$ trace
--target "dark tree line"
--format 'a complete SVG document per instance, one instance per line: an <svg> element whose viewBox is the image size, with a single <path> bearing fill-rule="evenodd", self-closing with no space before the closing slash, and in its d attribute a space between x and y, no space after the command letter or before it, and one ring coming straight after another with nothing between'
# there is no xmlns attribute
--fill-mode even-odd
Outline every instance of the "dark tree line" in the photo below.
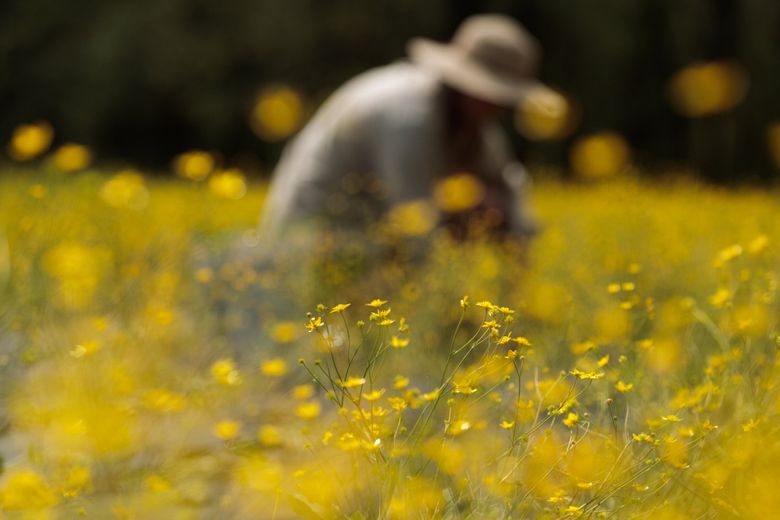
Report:
<svg viewBox="0 0 780 520"><path fill-rule="evenodd" d="M638 162L652 169L675 164L689 164L712 179L727 182L743 179L772 180L780 176L767 151L766 126L780 119L780 3L776 0L337 0L69 0L1 0L0 5L0 136L5 142L16 124L41 119L50 120L59 140L78 141L92 146L100 157L121 157L146 166L165 167L172 156L191 147L218 150L228 158L248 154L272 165L281 145L263 143L250 132L246 115L258 89L269 82L287 82L299 88L315 105L344 80L363 70L403 57L407 40L417 35L446 41L463 18L477 12L503 12L518 18L541 40L544 48L543 79L574 97L583 111L577 132L564 142L542 143L517 142L520 153L528 160L565 166L571 138L593 131L612 129L627 136ZM698 60L735 59L748 73L749 87L744 101L733 110L695 120L674 113L667 97L667 81L680 68Z"/></svg>

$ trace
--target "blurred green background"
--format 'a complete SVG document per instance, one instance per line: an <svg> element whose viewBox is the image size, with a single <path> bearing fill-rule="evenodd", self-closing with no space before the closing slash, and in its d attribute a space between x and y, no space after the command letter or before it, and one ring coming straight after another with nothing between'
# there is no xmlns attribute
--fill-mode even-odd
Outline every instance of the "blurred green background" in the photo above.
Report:
<svg viewBox="0 0 780 520"><path fill-rule="evenodd" d="M160 171L168 171L172 156L193 148L217 152L225 161L269 172L284 143L263 141L251 129L247 119L260 89L279 82L300 91L309 112L342 82L361 71L404 57L406 42L417 35L447 41L460 22L471 13L504 12L521 21L543 43L542 80L564 92L579 109L575 130L554 140L532 141L519 136L509 120L508 125L522 160L567 170L572 143L582 136L601 131L615 132L627 139L634 162L650 173L687 168L717 182L772 181L780 178L780 43L780 2L774 0L366 0L164 0L3 0L0 19L0 141L6 143L17 125L38 120L49 120L55 131L55 144L72 141L89 145L99 161L118 159ZM713 109L683 111L670 100L670 79L693 63L725 61L738 78L728 101ZM700 92L685 94L695 103ZM714 86L705 82L702 97Z"/></svg>

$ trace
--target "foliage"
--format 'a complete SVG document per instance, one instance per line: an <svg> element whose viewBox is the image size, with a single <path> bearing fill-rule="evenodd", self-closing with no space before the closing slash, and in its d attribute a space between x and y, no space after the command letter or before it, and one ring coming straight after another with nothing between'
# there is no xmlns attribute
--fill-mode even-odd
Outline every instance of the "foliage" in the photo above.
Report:
<svg viewBox="0 0 780 520"><path fill-rule="evenodd" d="M0 310L4 472L0 477L0 511L9 516L175 517L296 518L681 518L768 518L779 506L773 486L778 477L778 366L779 330L777 194L757 191L724 192L686 181L659 187L627 179L577 185L539 184L535 199L544 230L526 252L480 240L460 244L442 236L433 241L425 260L409 264L390 259L358 273L338 263L321 266L317 287L283 285L309 268L302 262L282 273L262 263L238 262L239 254L214 255L234 242L249 245L265 187L251 184L238 193L181 180L151 180L138 173L67 173L45 168L5 172L0 191L0 281L3 293Z"/></svg>

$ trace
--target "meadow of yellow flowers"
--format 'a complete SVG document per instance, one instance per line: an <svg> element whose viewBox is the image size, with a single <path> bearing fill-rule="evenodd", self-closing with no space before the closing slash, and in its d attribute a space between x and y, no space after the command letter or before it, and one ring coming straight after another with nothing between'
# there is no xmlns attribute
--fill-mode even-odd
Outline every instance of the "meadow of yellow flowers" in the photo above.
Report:
<svg viewBox="0 0 780 520"><path fill-rule="evenodd" d="M367 267L343 262L271 266L225 253L237 242L251 245L265 189L234 170L216 171L209 155L190 151L174 163L181 179L151 178L131 169L112 173L88 170L88 150L71 145L35 167L8 166L0 177L0 449L0 518L251 518L256 519L567 518L771 518L780 510L776 484L780 476L780 341L778 283L780 276L780 198L776 191L725 191L685 179L651 183L627 177L575 184L540 181L533 197L544 230L525 252L479 240L461 244L438 236L425 259L411 264L391 258Z"/></svg>

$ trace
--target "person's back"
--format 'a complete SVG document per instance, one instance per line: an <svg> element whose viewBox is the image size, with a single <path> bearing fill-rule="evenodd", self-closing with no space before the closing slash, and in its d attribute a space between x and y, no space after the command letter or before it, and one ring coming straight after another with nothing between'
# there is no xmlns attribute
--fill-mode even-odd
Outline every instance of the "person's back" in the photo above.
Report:
<svg viewBox="0 0 780 520"><path fill-rule="evenodd" d="M451 174L465 172L474 178L479 191L473 213L497 215L500 229L522 240L533 232L534 224L521 204L526 178L522 166L514 160L497 122L498 117L540 84L533 78L538 52L536 41L511 19L502 16L486 15L469 18L461 27L450 45L419 39L410 42L410 62L398 62L360 75L337 90L284 152L274 174L261 223L261 232L268 244L275 248L281 233L291 230L315 230L305 235L317 238L321 229L366 232L393 206L412 200L432 198L435 182ZM443 224L451 215L444 214L440 220Z"/></svg>
<svg viewBox="0 0 780 520"><path fill-rule="evenodd" d="M263 231L273 236L293 224L316 221L323 224L361 228L377 220L390 204L427 196L434 177L443 169L442 144L443 125L442 86L434 74L409 62L400 62L369 71L351 80L333 94L286 150L277 166L261 225Z"/></svg>

